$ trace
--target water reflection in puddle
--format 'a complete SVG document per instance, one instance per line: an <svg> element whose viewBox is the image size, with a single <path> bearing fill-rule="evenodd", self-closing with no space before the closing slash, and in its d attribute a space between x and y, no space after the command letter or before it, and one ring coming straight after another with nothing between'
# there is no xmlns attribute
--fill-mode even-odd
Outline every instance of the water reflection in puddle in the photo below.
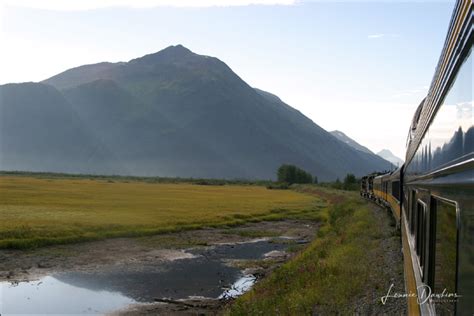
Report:
<svg viewBox="0 0 474 316"><path fill-rule="evenodd" d="M256 280L254 276L243 276L241 271L224 263L225 259L260 259L268 252L284 250L288 245L263 241L232 245L227 244L209 248L190 250L196 257L155 264L143 265L123 265L109 266L93 272L70 272L45 277L38 281L13 285L7 282L0 282L0 315L20 313L25 314L31 313L40 314L101 314L123 308L130 304L152 302L157 298L165 298L180 299L196 296L216 298L233 297L237 296L248 290Z"/></svg>
<svg viewBox="0 0 474 316"><path fill-rule="evenodd" d="M93 291L62 282L54 277L48 276L38 281L30 282L23 282L14 284L7 282L0 282L0 315L20 314L104 314L136 302L134 300L121 294L103 290L99 291Z"/></svg>
<svg viewBox="0 0 474 316"><path fill-rule="evenodd" d="M219 297L219 299L227 299L236 297L240 295L241 295L247 291L252 287L256 280L256 277L252 275L247 275L240 278L228 289L223 292Z"/></svg>
<svg viewBox="0 0 474 316"><path fill-rule="evenodd" d="M155 298L163 298L182 299L191 296L217 297L223 292L222 287L233 283L240 275L240 269L227 266L219 261L209 260L203 257L193 259L186 259L178 260L168 263L160 263L158 267L152 266L140 267L139 271L132 267L111 267L105 271L89 273L75 272L55 276L60 280L72 285L93 290L105 289L114 292L118 292L139 302L153 302Z"/></svg>

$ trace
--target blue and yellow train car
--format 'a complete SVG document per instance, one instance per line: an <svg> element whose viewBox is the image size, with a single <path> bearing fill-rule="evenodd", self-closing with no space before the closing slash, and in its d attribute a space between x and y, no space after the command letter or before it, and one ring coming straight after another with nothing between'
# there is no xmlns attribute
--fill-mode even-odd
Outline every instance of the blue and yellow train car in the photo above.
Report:
<svg viewBox="0 0 474 316"><path fill-rule="evenodd" d="M472 315L474 311L474 162L473 85L473 59L472 46L474 41L473 22L473 4L471 0L459 0L456 4L443 50L427 96L419 105L413 117L408 136L405 164L394 172L376 176L373 180L373 196L367 193L362 194L390 208L399 224L404 262L405 282L409 315Z"/></svg>

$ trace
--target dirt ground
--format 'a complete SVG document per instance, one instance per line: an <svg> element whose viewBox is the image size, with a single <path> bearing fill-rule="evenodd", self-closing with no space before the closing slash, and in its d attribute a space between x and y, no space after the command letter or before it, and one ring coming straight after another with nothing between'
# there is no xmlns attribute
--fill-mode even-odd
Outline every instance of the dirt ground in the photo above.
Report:
<svg viewBox="0 0 474 316"><path fill-rule="evenodd" d="M194 248L226 244L235 244L281 236L286 237L301 244L311 241L317 231L318 223L307 221L287 220L281 221L250 223L242 226L218 229L212 228L136 238L120 238L84 243L52 246L28 251L14 250L0 250L0 281L19 282L36 280L47 275L66 272L91 272L111 266L121 266L125 265L137 267L193 257L191 253L184 251ZM225 300L199 298L194 299L131 305L128 309L115 312L111 315L153 315L158 314L175 315L195 315L204 314L209 315L218 314L226 304ZM290 255L286 253L280 254L276 253L268 258L272 262L264 267L253 267L252 272L261 277L288 259ZM228 264L241 264L241 262L228 262Z"/></svg>
<svg viewBox="0 0 474 316"><path fill-rule="evenodd" d="M19 250L0 250L0 281L24 281L33 280L57 272L82 271L93 271L100 266L112 264L144 263L174 260L193 256L183 251L186 249L228 243L248 242L257 238L270 238L274 236L287 236L299 240L311 240L316 232L318 224L314 222L288 220L282 221L250 223L242 226L222 229L213 229L213 228L158 235L138 238L120 238L73 244L51 246L34 250L23 251Z"/></svg>

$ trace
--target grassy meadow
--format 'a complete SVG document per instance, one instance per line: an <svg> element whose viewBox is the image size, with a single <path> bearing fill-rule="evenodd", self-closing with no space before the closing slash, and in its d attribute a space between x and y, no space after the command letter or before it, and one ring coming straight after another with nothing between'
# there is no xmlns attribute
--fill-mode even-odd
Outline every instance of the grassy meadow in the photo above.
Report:
<svg viewBox="0 0 474 316"><path fill-rule="evenodd" d="M355 193L307 186L298 189L306 192L315 191L315 194L326 196L332 201L331 206L324 210L326 219L320 229L316 238L293 258L256 284L251 290L240 297L225 312L229 315L349 315L354 313L366 289L378 289L384 295L390 279L382 268L384 247L378 247L383 240L392 239L397 243L399 236L393 235L391 231L386 229L387 221L371 212L368 202L364 201ZM401 263L398 268L401 276L402 270ZM375 304L372 300L367 304Z"/></svg>
<svg viewBox="0 0 474 316"><path fill-rule="evenodd" d="M314 196L289 190L269 190L262 186L250 185L199 185L187 183L153 183L134 180L120 179L116 180L104 179L71 178L2 175L0 179L0 248L33 248L48 245L101 239L115 237L140 236L190 229L242 224L248 221L275 220L286 218L318 218L325 205L323 201Z"/></svg>

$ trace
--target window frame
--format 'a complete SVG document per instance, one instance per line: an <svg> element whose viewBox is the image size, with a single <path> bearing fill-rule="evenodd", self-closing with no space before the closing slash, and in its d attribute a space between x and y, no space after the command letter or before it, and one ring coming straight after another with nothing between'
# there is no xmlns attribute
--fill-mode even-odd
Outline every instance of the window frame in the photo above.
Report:
<svg viewBox="0 0 474 316"><path fill-rule="evenodd" d="M426 280L426 275L425 271L426 261L426 242L427 244L426 235L426 215L428 207L427 203L422 200L419 197L416 201L416 214L417 220L416 224L415 241L415 252L417 256L421 279L424 283Z"/></svg>
<svg viewBox="0 0 474 316"><path fill-rule="evenodd" d="M430 241L433 244L429 246L433 251L430 257L430 267L432 270L428 273L431 275L429 281L432 282L430 285L434 292L435 279L436 247L436 235L438 223L437 221L438 201L448 204L455 207L456 222L456 256L455 287L455 291L457 294L458 286L459 260L459 242L461 222L460 217L460 210L458 202L435 194L431 194L430 199L430 211L433 207L434 216L433 237ZM455 304L455 314L456 312L457 304Z"/></svg>

